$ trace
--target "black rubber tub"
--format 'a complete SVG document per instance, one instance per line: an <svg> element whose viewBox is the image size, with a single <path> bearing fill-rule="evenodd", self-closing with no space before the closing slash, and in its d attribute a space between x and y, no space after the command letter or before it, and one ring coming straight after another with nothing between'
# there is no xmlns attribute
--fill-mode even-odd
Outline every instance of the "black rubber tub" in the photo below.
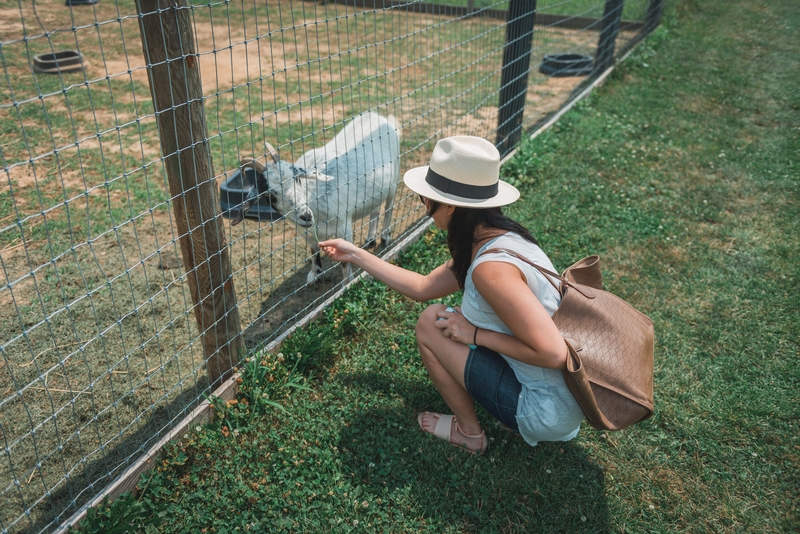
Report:
<svg viewBox="0 0 800 534"><path fill-rule="evenodd" d="M39 73L65 73L83 70L88 63L84 61L83 55L76 50L65 50L52 53L47 53L35 55L32 62L33 70Z"/></svg>
<svg viewBox="0 0 800 534"><path fill-rule="evenodd" d="M223 217L234 218L238 213L251 188L256 182L256 172L251 168L246 168L243 175L240 169L236 171L220 185L220 203ZM271 221L280 219L284 216L272 206L269 194L264 194L259 197L258 202L251 207L245 216L247 218L262 221Z"/></svg>
<svg viewBox="0 0 800 534"><path fill-rule="evenodd" d="M589 75L593 70L593 58L584 54L570 53L546 54L542 62L539 67L539 71L544 74L555 77L584 76Z"/></svg>

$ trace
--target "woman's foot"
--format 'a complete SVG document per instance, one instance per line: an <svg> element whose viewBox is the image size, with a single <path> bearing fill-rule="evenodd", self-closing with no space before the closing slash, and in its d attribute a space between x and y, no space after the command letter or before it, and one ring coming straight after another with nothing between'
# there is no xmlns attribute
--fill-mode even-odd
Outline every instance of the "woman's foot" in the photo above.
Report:
<svg viewBox="0 0 800 534"><path fill-rule="evenodd" d="M433 412L423 412L418 415L418 421L419 425L422 430L448 442L453 445L474 454L483 454L489 445L483 430L478 434L466 434L461 430L455 417L451 415L444 415Z"/></svg>

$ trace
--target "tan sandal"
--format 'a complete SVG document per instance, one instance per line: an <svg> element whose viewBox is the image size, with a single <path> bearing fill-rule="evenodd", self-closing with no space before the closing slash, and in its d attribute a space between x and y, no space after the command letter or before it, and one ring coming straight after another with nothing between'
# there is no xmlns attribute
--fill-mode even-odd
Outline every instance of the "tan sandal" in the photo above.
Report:
<svg viewBox="0 0 800 534"><path fill-rule="evenodd" d="M430 433L454 446L473 454L484 454L488 447L488 443L484 431L476 435L467 434L461 430L454 415L445 415L434 412L422 412L418 416L418 423L421 429L426 433ZM433 432L426 431L422 424L422 417L425 413L429 413L437 417L437 421ZM474 439L480 438L480 447L477 449L470 448L466 442L461 442L457 441L459 435L467 438Z"/></svg>

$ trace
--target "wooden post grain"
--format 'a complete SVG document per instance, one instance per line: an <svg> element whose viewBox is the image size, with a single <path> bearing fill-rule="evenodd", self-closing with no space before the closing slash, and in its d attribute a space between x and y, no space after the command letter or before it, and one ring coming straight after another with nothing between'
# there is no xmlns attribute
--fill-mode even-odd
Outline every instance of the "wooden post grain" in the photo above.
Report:
<svg viewBox="0 0 800 534"><path fill-rule="evenodd" d="M184 0L137 0L144 54L159 132L164 163L168 177L171 199L184 266L190 288L195 316L200 333L210 381L213 385L229 374L238 360L241 337L241 326L233 284L231 263L221 222L220 211L207 137L199 65L191 22L191 10Z"/></svg>

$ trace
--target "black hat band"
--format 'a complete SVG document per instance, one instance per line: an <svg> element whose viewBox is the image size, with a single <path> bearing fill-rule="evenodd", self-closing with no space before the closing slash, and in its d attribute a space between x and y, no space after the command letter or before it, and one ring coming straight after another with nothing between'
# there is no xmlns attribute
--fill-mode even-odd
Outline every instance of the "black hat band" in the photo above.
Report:
<svg viewBox="0 0 800 534"><path fill-rule="evenodd" d="M425 180L430 186L443 193L449 194L460 197L476 200L483 200L491 198L497 194L499 189L499 181L491 185L483 186L473 185L460 183L445 177L435 172L429 167Z"/></svg>

